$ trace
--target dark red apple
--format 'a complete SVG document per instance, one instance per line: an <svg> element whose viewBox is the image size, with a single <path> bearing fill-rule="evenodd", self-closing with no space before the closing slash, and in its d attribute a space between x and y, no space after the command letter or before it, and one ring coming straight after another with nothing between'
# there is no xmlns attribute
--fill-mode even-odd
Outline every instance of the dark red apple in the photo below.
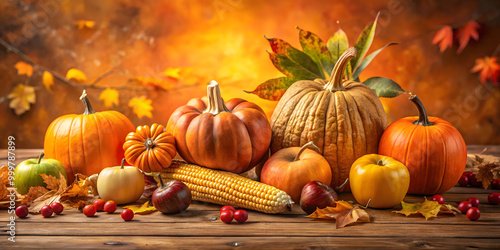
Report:
<svg viewBox="0 0 500 250"><path fill-rule="evenodd" d="M161 186L156 189L152 195L152 202L155 208L160 211L167 214L178 213L185 210L189 207L192 198L190 189L181 181L177 180L169 181L171 182L164 183L162 179L158 174Z"/></svg>
<svg viewBox="0 0 500 250"><path fill-rule="evenodd" d="M338 196L336 192L330 187L321 182L317 181L311 181L302 188L300 201L300 205L303 211L309 214L313 213L317 208L323 209L327 206L335 206L335 201L338 200Z"/></svg>
<svg viewBox="0 0 500 250"><path fill-rule="evenodd" d="M147 198L151 198L152 195L157 188L158 188L157 183L154 179L154 177L149 175L146 175L143 171L143 175L145 180L145 185L144 189L143 196Z"/></svg>

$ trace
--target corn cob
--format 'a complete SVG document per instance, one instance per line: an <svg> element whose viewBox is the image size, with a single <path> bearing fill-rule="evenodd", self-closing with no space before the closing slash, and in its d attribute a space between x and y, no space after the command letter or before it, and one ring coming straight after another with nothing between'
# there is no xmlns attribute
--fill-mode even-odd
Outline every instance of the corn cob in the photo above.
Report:
<svg viewBox="0 0 500 250"><path fill-rule="evenodd" d="M193 200L213 203L223 205L229 205L254 210L265 213L273 214L285 211L290 210L293 202L290 196L285 192L275 187L252 180L230 172L214 170L176 160L173 161L169 168L165 169L160 172L161 179L170 180L178 180L182 181L190 188Z"/></svg>

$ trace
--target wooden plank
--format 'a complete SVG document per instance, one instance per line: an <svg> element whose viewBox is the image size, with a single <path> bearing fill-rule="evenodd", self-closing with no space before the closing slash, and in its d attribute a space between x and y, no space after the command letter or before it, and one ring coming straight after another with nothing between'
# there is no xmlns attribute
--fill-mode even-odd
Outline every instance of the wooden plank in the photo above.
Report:
<svg viewBox="0 0 500 250"><path fill-rule="evenodd" d="M309 237L284 237L280 236L276 237L270 236L248 237L225 237L221 236L213 237L175 237L113 236L81 237L59 236L18 236L15 243L10 242L2 245L3 249L31 248L36 245L39 248L96 248L111 247L119 249L142 248L158 248L163 247L170 248L193 249L233 249L236 247L239 249L286 249L299 248L318 249L348 247L361 248L405 249L410 248L497 248L500 243L499 239L487 239L479 238L474 240L461 238L450 239L437 237L430 238L416 237L401 237L397 238L381 237L319 237L315 236Z"/></svg>

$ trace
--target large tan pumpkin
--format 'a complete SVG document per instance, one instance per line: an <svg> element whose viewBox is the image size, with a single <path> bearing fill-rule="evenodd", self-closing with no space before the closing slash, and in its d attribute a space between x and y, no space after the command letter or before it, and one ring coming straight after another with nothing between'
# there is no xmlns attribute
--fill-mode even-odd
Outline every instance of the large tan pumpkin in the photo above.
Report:
<svg viewBox="0 0 500 250"><path fill-rule="evenodd" d="M283 148L301 146L311 141L319 147L322 155L326 158L332 168L332 179L331 186L336 187L342 184L349 175L349 171L352 164L357 158L370 153L377 153L379 140L387 125L387 118L382 105L377 96L370 88L361 83L343 79L344 72L350 59L356 56L355 48L349 48L340 57L333 70L331 80L327 82L321 79L297 81L289 88L280 100L271 118L272 137L271 150L273 154Z"/></svg>

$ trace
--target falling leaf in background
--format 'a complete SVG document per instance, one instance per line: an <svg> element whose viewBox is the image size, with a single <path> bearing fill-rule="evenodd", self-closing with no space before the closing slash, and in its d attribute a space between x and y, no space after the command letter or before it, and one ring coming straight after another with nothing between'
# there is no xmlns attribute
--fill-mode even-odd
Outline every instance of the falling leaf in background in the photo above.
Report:
<svg viewBox="0 0 500 250"><path fill-rule="evenodd" d="M42 82L45 87L48 91L51 91L51 87L54 83L54 78L52 74L50 72L44 71L43 75L42 76Z"/></svg>
<svg viewBox="0 0 500 250"><path fill-rule="evenodd" d="M129 102L129 107L133 107L133 111L140 119L144 116L151 118L152 118L152 114L151 112L153 109L152 105L151 107L152 100L148 99L143 96L138 98L136 97L132 98Z"/></svg>
<svg viewBox="0 0 500 250"><path fill-rule="evenodd" d="M337 201L335 207L328 206L323 209L316 208L316 211L306 217L322 219L336 219L336 229L341 228L353 223L357 221L364 222L370 222L370 218L368 214L362 209L358 205L354 206L349 203L345 201Z"/></svg>
<svg viewBox="0 0 500 250"><path fill-rule="evenodd" d="M75 79L77 81L86 81L87 79L86 75L81 71L77 69L73 68L72 68L67 72L66 77L68 79Z"/></svg>
<svg viewBox="0 0 500 250"><path fill-rule="evenodd" d="M435 35L432 42L434 44L438 44L439 42L440 52L444 52L447 48L452 46L453 38L453 33L452 28L448 25L446 25L438 31Z"/></svg>
<svg viewBox="0 0 500 250"><path fill-rule="evenodd" d="M133 80L137 81L145 87L151 89L160 89L169 90L173 88L173 84L165 80L160 79L156 78L148 77L137 77L133 79Z"/></svg>
<svg viewBox="0 0 500 250"><path fill-rule="evenodd" d="M93 29L95 25L95 22L93 21L84 20L80 20L73 23L78 26L79 29L90 28L88 29Z"/></svg>
<svg viewBox="0 0 500 250"><path fill-rule="evenodd" d="M25 62L21 61L15 64L15 68L17 69L18 73L18 75L25 75L29 77L31 77L33 73L33 67L29 64Z"/></svg>
<svg viewBox="0 0 500 250"><path fill-rule="evenodd" d="M401 202L402 208L400 211L394 211L392 212L403 214L407 216L414 214L420 214L424 216L426 220L432 217L437 217L438 213L457 214L457 209L450 205L442 205L435 201L427 200L425 197L425 201L420 203L411 203Z"/></svg>
<svg viewBox="0 0 500 250"><path fill-rule="evenodd" d="M475 64L471 71L473 73L479 72L480 80L481 78L481 83L484 84L488 79L495 83L498 83L498 81L500 70L500 66L497 62L497 57L491 57L485 56L487 57L476 59Z"/></svg>
<svg viewBox="0 0 500 250"><path fill-rule="evenodd" d="M456 53L460 53L466 46L471 38L477 41L479 38L478 30L480 27L478 23L474 21L470 21L458 30L458 37L459 47Z"/></svg>
<svg viewBox="0 0 500 250"><path fill-rule="evenodd" d="M122 207L125 209L130 209L136 214L144 215L152 213L158 210L153 206L149 206L149 201L146 201L142 206L134 205L130 205Z"/></svg>
<svg viewBox="0 0 500 250"><path fill-rule="evenodd" d="M110 108L114 105L118 106L119 102L118 103L119 94L117 90L115 89L110 88L106 88L106 89L102 91L99 97L99 99L103 101L106 108Z"/></svg>
<svg viewBox="0 0 500 250"><path fill-rule="evenodd" d="M180 71L181 73L182 68L168 68L164 70L162 74L167 77L169 77L177 79L181 78Z"/></svg>
<svg viewBox="0 0 500 250"><path fill-rule="evenodd" d="M21 115L27 111L30 110L30 104L34 104L36 101L36 97L34 88L30 86L27 86L23 84L18 84L8 96L9 99L11 99L9 106L10 108L14 109L16 115Z"/></svg>

